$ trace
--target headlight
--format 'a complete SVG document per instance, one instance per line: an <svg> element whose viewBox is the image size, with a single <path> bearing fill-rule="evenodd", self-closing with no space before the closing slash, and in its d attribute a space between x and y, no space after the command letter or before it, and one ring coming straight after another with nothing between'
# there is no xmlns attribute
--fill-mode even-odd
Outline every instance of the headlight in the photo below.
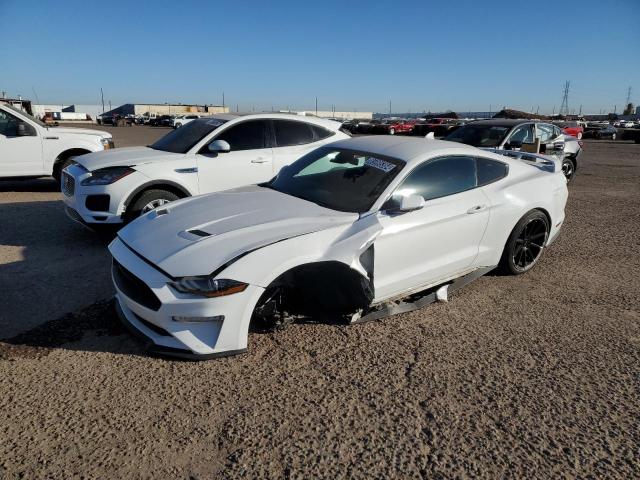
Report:
<svg viewBox="0 0 640 480"><path fill-rule="evenodd" d="M224 296L242 292L247 288L248 284L233 280L225 279L213 279L210 277L184 277L175 282L170 282L169 285L179 292L204 296L210 298Z"/></svg>
<svg viewBox="0 0 640 480"><path fill-rule="evenodd" d="M100 142L105 150L112 149L116 147L112 138L101 137Z"/></svg>
<svg viewBox="0 0 640 480"><path fill-rule="evenodd" d="M81 185L85 186L98 185L106 185L111 184L124 177L136 171L128 167L116 167L112 168L107 168L94 171L91 176L82 181Z"/></svg>

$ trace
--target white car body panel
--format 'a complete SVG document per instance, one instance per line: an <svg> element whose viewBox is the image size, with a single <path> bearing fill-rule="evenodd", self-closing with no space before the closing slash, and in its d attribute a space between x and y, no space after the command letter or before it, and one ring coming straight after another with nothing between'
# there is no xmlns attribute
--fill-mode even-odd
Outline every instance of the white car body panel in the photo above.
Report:
<svg viewBox="0 0 640 480"><path fill-rule="evenodd" d="M135 147L84 155L75 159L84 169L67 168L65 172L74 177L75 191L72 195L65 194L63 199L69 210L85 224L114 224L123 223L123 215L134 194L148 188L159 188L163 185L173 185L185 194L192 195L221 191L269 180L284 166L320 146L349 137L340 131L340 123L322 119L292 115L277 115L261 114L238 116L226 115L213 116L228 121L202 139L186 153L174 153L155 150L148 147ZM213 156L198 153L203 147L230 128L244 121L262 119L296 120L320 126L335 133L331 136L314 142L296 146L232 151ZM81 182L97 169L131 166L135 172L109 185L99 186L82 186ZM86 208L85 197L96 194L107 194L111 196L108 211L91 211Z"/></svg>
<svg viewBox="0 0 640 480"><path fill-rule="evenodd" d="M87 152L96 152L104 150L105 146L102 141L112 141L112 136L107 132L89 129L53 127L44 127L22 112L13 110L0 103L0 109L3 113L16 118L33 128L35 135L31 136L6 136L0 133L0 177L35 176L52 175L57 158L70 150L81 150Z"/></svg>
<svg viewBox="0 0 640 480"><path fill-rule="evenodd" d="M544 209L550 217L549 243L556 237L563 221L567 192L566 182L558 163L550 170L490 152L449 142L391 137L360 137L335 143L331 146L388 156L405 161L406 165L367 212L360 214L336 211L262 187L253 186L178 201L151 212L122 229L109 247L114 259L154 291L162 304L158 311L150 311L134 301L116 286L118 302L126 320L155 344L201 355L235 353L245 349L252 312L262 293L278 277L293 268L320 262L338 262L366 279L370 271L361 262L362 254L374 245L372 305L438 285L472 271L497 265L509 235L518 221L531 209ZM507 176L490 184L452 195L428 201L422 209L395 216L379 209L410 172L421 163L440 156L460 154L479 156L504 162L509 168ZM217 299L179 293L166 284L176 278L207 275L244 282L250 286L244 292ZM224 315L223 321L197 324L172 320L175 315L202 317ZM158 326L169 333L160 336L143 322Z"/></svg>

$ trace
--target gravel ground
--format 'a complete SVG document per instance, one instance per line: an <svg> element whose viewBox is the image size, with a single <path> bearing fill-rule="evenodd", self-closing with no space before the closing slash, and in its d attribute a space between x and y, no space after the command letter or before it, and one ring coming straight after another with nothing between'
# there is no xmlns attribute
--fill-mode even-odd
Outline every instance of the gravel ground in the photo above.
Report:
<svg viewBox="0 0 640 480"><path fill-rule="evenodd" d="M564 232L532 272L519 277L485 276L453 296L448 304L436 304L416 312L356 326L315 323L296 324L278 332L250 334L248 354L205 362L186 362L149 357L116 321L110 301L94 302L111 294L104 271L94 271L95 285L86 277L72 278L68 269L75 263L103 268L107 258L100 243L81 231L59 226L58 207L44 202L59 202L59 194L37 190L0 193L3 208L23 208L10 219L11 228L2 230L0 277L3 297L1 314L27 312L23 327L0 342L0 478L512 478L638 478L640 474L640 292L637 272L640 266L640 145L588 141L570 196ZM87 289L85 308L60 316L54 306L69 294L78 304ZM7 250L24 248L31 241L39 254L7 261ZM48 248L41 228L59 233L62 245ZM55 274L67 280L63 290L49 282ZM30 229L28 215L41 222L40 229ZM2 318L2 329L13 320ZM72 253L83 259L65 260ZM49 254L58 256L48 267ZM30 291L17 297L18 288ZM26 241L20 227L30 232Z"/></svg>

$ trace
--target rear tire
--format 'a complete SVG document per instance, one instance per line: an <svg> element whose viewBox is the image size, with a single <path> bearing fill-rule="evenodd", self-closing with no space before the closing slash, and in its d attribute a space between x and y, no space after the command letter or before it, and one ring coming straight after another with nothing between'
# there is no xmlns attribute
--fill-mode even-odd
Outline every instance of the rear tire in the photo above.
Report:
<svg viewBox="0 0 640 480"><path fill-rule="evenodd" d="M570 158L564 158L562 162L562 171L565 176L567 180L567 182L571 182L575 174L575 168L576 168L574 160Z"/></svg>
<svg viewBox="0 0 640 480"><path fill-rule="evenodd" d="M550 229L549 222L545 214L538 210L532 210L525 215L515 226L510 235L505 246L500 263L501 270L505 273L513 275L520 275L532 269L541 257L548 238Z"/></svg>
<svg viewBox="0 0 640 480"><path fill-rule="evenodd" d="M174 193L165 190L155 189L145 191L139 196L127 210L125 216L125 221L129 222L134 220L140 216L158 207L179 199L180 197Z"/></svg>

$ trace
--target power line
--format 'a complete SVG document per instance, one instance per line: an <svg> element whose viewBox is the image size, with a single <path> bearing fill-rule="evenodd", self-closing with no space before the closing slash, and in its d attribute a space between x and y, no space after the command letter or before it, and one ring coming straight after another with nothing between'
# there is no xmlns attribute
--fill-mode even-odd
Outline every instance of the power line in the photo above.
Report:
<svg viewBox="0 0 640 480"><path fill-rule="evenodd" d="M564 116L562 115L566 116L569 115L569 111L568 100L569 93L570 81L566 81L565 84L563 91L563 97L561 106L559 110L559 115Z"/></svg>

